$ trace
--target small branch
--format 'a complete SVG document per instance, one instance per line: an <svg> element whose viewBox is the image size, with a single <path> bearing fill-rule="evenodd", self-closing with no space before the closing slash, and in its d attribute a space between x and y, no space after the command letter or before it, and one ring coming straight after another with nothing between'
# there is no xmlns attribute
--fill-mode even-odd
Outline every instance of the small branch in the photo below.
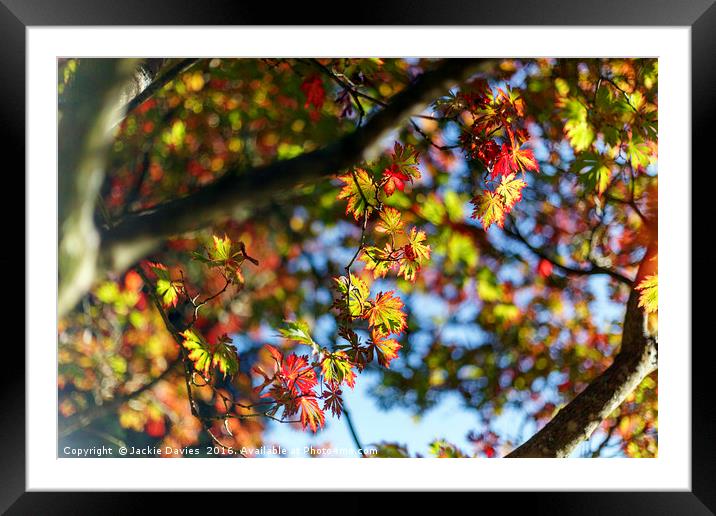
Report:
<svg viewBox="0 0 716 516"><path fill-rule="evenodd" d="M630 287L633 286L634 281L617 271L594 264L589 268L586 269L568 266L561 264L553 257L540 248L538 248L529 243L525 237L521 234L513 222L512 228L504 228L504 232L510 236L518 240L540 258L548 261L563 272L570 275L576 275L580 276L587 275L605 274Z"/></svg>
<svg viewBox="0 0 716 516"><path fill-rule="evenodd" d="M346 408L344 403L343 410L343 415L347 424L350 433L356 447L360 450L363 457L367 456L364 448L358 436L353 422L349 412Z"/></svg>

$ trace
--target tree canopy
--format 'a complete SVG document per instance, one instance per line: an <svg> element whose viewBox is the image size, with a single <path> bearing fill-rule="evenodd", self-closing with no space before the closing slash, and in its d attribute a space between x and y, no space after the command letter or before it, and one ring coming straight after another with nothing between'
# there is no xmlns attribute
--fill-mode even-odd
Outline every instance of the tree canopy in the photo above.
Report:
<svg viewBox="0 0 716 516"><path fill-rule="evenodd" d="M359 443L360 413L344 409L344 394L370 374L378 379L370 393L386 410L398 405L420 415L454 394L481 424L464 430L470 449L437 438L429 447L436 457L568 457L587 439L586 455L649 457L657 455L658 223L657 187L658 63L656 59L481 59L354 58L350 59L64 59L59 61L59 275L58 378L60 443L98 440L180 448L201 443L227 450L262 446L268 425L288 424L310 433L347 420L359 448L370 443L380 456L416 456L402 442ZM508 410L519 414L524 432L507 433L494 423Z"/></svg>

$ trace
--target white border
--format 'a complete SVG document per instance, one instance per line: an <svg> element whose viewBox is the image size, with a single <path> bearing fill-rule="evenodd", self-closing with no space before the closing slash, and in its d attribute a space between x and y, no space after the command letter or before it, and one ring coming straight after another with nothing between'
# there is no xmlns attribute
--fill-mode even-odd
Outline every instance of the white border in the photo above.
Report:
<svg viewBox="0 0 716 516"><path fill-rule="evenodd" d="M690 149L690 28L505 28L425 27L339 28L178 28L78 28L34 27L27 28L27 165L27 363L27 490L170 490L350 488L383 489L576 490L690 490L690 357L691 349L690 324ZM56 341L55 302L56 268L47 265L56 262L56 56L156 56L566 56L655 56L659 57L660 131L659 137L661 270L659 405L659 457L655 459L564 460L536 459L486 460L388 459L374 460L340 459L340 475L324 474L337 463L297 458L275 463L278 459L219 461L212 464L212 475L195 474L203 459L171 461L152 459L56 459Z"/></svg>

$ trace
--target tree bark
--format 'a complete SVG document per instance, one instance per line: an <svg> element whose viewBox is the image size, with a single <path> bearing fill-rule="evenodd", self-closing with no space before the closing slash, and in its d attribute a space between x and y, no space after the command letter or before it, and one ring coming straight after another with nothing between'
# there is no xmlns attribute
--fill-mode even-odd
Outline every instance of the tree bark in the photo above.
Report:
<svg viewBox="0 0 716 516"><path fill-rule="evenodd" d="M58 310L61 315L74 306L90 287L96 275L96 265L100 242L100 237L94 222L96 202L104 176L107 152L112 140L111 130L118 118L118 100L128 85L138 60L98 59L89 59L81 61L70 85L62 109L58 132L58 171L59 263Z"/></svg>
<svg viewBox="0 0 716 516"><path fill-rule="evenodd" d="M646 314L639 306L639 291L632 287L628 300L624 319L621 349L610 366L557 414L551 421L531 438L506 456L508 458L539 457L543 458L568 457L579 444L590 436L600 423L619 407L626 397L642 382L644 378L657 368L658 339L656 333L650 330ZM634 285L638 285L640 280L656 271L657 246L655 240L649 247L639 269Z"/></svg>

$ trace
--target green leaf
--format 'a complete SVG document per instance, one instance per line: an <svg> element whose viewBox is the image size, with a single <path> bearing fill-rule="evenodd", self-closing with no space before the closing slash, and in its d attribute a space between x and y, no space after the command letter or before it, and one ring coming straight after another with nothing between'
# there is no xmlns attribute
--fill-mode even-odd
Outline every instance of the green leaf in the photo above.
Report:
<svg viewBox="0 0 716 516"><path fill-rule="evenodd" d="M293 340L312 347L316 347L317 345L310 335L310 329L307 323L302 321L284 321L285 328L279 329L280 335L289 340Z"/></svg>
<svg viewBox="0 0 716 516"><path fill-rule="evenodd" d="M238 372L239 365L237 352L233 345L231 345L231 340L226 335L219 337L217 344L213 346L207 343L204 337L190 329L180 333L184 338L183 345L189 352L188 357L194 364L194 368L205 375L208 375L212 367L218 367L224 376L232 376Z"/></svg>
<svg viewBox="0 0 716 516"><path fill-rule="evenodd" d="M355 385L355 379L356 375L346 353L342 351L338 351L331 353L326 353L321 363L322 373L325 381L332 384L339 385L344 382L352 389Z"/></svg>
<svg viewBox="0 0 716 516"><path fill-rule="evenodd" d="M183 345L189 352L188 357L194 364L195 370L208 374L212 358L210 347L203 337L191 330L186 330L180 334L185 338Z"/></svg>
<svg viewBox="0 0 716 516"><path fill-rule="evenodd" d="M637 140L630 140L627 145L627 155L631 165L634 170L637 170L641 168L646 168L650 163L651 150L648 144Z"/></svg>
<svg viewBox="0 0 716 516"><path fill-rule="evenodd" d="M578 179L585 187L589 191L596 193L601 196L609 184L611 177L611 170L602 160L601 156L591 153L585 153L575 160L570 168L574 173L578 174Z"/></svg>
<svg viewBox="0 0 716 516"><path fill-rule="evenodd" d="M358 278L351 274L350 277L350 290L349 309L351 317L361 317L365 309L369 294L369 289L367 285L362 279ZM337 289L344 299L348 293L349 285L348 277L342 276L339 278L334 278L337 284Z"/></svg>
<svg viewBox="0 0 716 516"><path fill-rule="evenodd" d="M156 291L157 295L161 298L162 303L165 308L171 306L176 306L178 299L180 283L171 280L168 269L163 264L152 264L151 267L157 276Z"/></svg>

